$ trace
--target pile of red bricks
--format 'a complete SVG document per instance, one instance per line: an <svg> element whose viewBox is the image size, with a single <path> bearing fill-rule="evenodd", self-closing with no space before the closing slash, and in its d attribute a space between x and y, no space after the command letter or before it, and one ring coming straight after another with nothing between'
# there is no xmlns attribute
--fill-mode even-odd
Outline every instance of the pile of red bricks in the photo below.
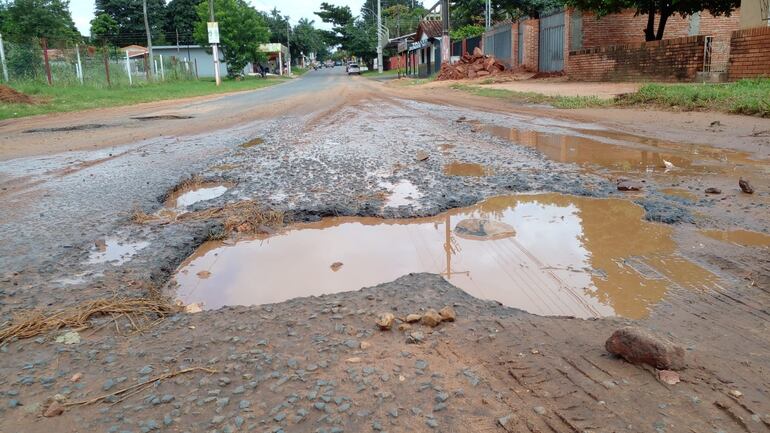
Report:
<svg viewBox="0 0 770 433"><path fill-rule="evenodd" d="M499 74L505 70L505 66L493 57L484 55L480 49L476 47L472 56L467 53L462 56L459 62L454 64L443 63L436 80L455 80L470 79Z"/></svg>

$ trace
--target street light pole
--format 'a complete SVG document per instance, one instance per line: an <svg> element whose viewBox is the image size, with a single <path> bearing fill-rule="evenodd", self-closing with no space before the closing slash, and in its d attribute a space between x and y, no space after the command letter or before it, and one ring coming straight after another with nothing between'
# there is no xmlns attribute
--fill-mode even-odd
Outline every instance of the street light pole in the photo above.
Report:
<svg viewBox="0 0 770 433"><path fill-rule="evenodd" d="M290 36L291 28L290 23L288 17L287 18L287 56L288 72L288 76L291 76L291 63L290 44Z"/></svg>
<svg viewBox="0 0 770 433"><path fill-rule="evenodd" d="M381 27L382 29L381 12L381 0L377 0L377 27L378 43L377 47L378 63L378 73L383 74L383 63L382 40L382 34Z"/></svg>

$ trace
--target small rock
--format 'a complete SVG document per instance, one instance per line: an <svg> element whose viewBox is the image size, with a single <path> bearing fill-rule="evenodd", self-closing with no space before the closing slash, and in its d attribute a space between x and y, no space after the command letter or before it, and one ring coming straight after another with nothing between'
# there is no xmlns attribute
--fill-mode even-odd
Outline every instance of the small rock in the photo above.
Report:
<svg viewBox="0 0 770 433"><path fill-rule="evenodd" d="M435 327L439 325L442 321L442 317L433 309L429 309L423 315L421 319L421 323L426 326Z"/></svg>
<svg viewBox="0 0 770 433"><path fill-rule="evenodd" d="M45 411L43 415L46 417L55 417L61 415L64 411L64 406L60 403L57 401L52 402Z"/></svg>
<svg viewBox="0 0 770 433"><path fill-rule="evenodd" d="M678 373L674 371L668 370L660 370L658 373L659 380L664 383L671 385L674 385L680 382L680 377Z"/></svg>
<svg viewBox="0 0 770 433"><path fill-rule="evenodd" d="M683 348L668 340L654 334L650 331L639 327L625 327L614 332L606 342L605 347L608 352L622 357L633 364L646 364L659 369L668 370L680 370L685 368L685 353Z"/></svg>
<svg viewBox="0 0 770 433"><path fill-rule="evenodd" d="M330 265L330 269L335 272L337 272L343 265L343 263L341 262L335 262Z"/></svg>
<svg viewBox="0 0 770 433"><path fill-rule="evenodd" d="M369 349L372 345L371 343L364 341L363 340L360 344L360 349L365 350Z"/></svg>
<svg viewBox="0 0 770 433"><path fill-rule="evenodd" d="M409 344L418 344L423 342L424 340L424 334L420 331L414 331L409 334L406 341Z"/></svg>
<svg viewBox="0 0 770 433"><path fill-rule="evenodd" d="M721 194L721 189L714 187L709 187L704 190L704 192L707 194Z"/></svg>
<svg viewBox="0 0 770 433"><path fill-rule="evenodd" d="M362 362L362 359L359 357L352 357L346 359L345 362L350 363L358 363Z"/></svg>
<svg viewBox="0 0 770 433"><path fill-rule="evenodd" d="M423 151L418 151L417 153L416 151L415 157L417 161L424 161L428 159L429 158L429 154Z"/></svg>
<svg viewBox="0 0 770 433"><path fill-rule="evenodd" d="M67 345L75 344L79 344L81 340L79 333L74 331L70 331L63 334L55 338L55 342Z"/></svg>
<svg viewBox="0 0 770 433"><path fill-rule="evenodd" d="M754 189L748 180L741 178L740 177L739 182L739 186L741 190L745 193L749 194L753 194L754 193Z"/></svg>
<svg viewBox="0 0 770 433"><path fill-rule="evenodd" d="M454 322L456 318L456 314L454 310L451 306L444 306L438 313L443 321Z"/></svg>
<svg viewBox="0 0 770 433"><path fill-rule="evenodd" d="M639 191L642 189L643 185L639 182L624 180L626 181L622 181L618 182L617 186L617 190L620 191Z"/></svg>
<svg viewBox="0 0 770 433"><path fill-rule="evenodd" d="M397 328L398 330L399 331L404 332L408 331L412 329L412 327L410 324L406 323L400 323Z"/></svg>
<svg viewBox="0 0 770 433"><path fill-rule="evenodd" d="M72 377L71 375L70 381L74 383L74 382L78 382L83 376L83 374L81 373L75 373Z"/></svg>
<svg viewBox="0 0 770 433"><path fill-rule="evenodd" d="M422 315L413 313L414 314L408 314L405 319L406 322L409 323L413 323L421 321Z"/></svg>
<svg viewBox="0 0 770 433"><path fill-rule="evenodd" d="M533 409L535 413L539 414L540 415L545 415L547 411L546 410L543 406L535 406Z"/></svg>
<svg viewBox="0 0 770 433"><path fill-rule="evenodd" d="M743 393L737 390L732 390L728 393L733 397L738 398L742 397Z"/></svg>
<svg viewBox="0 0 770 433"><path fill-rule="evenodd" d="M387 312L385 313L381 313L378 318L376 322L377 326L382 330L390 330L395 319L395 316L391 313Z"/></svg>

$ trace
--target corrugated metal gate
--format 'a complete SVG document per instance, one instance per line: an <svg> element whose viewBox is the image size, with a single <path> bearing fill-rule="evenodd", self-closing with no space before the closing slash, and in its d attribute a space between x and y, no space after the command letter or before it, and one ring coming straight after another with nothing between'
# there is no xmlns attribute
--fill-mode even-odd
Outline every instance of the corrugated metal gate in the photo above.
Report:
<svg viewBox="0 0 770 433"><path fill-rule="evenodd" d="M488 31L484 35L484 53L490 55L494 55L497 59L508 67L510 67L512 62L511 29L511 23L504 23Z"/></svg>
<svg viewBox="0 0 770 433"><path fill-rule="evenodd" d="M466 52L472 54L475 48L480 47L481 41L481 36L477 36L475 37L466 39Z"/></svg>
<svg viewBox="0 0 770 433"><path fill-rule="evenodd" d="M562 71L564 68L564 45L565 15L563 11L552 15L540 18L539 29L539 71L544 72L549 72Z"/></svg>

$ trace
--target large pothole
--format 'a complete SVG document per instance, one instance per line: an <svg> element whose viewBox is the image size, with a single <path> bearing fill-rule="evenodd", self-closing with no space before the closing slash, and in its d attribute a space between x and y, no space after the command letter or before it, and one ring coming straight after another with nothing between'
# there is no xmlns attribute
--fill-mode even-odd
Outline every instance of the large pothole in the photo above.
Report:
<svg viewBox="0 0 770 433"><path fill-rule="evenodd" d="M715 275L678 255L670 226L643 221L643 208L625 200L577 197L553 194L494 197L471 207L457 209L429 218L398 220L346 217L296 225L276 234L258 236L241 240L208 242L182 264L175 276L179 298L184 304L200 303L206 308L273 303L297 297L349 291L393 280L408 273L425 272L437 273L472 295L543 315L568 315L580 317L618 316L641 318L675 286L696 289L712 286L718 280ZM475 236L463 236L469 227L479 227ZM485 227L496 228L488 234Z"/></svg>

